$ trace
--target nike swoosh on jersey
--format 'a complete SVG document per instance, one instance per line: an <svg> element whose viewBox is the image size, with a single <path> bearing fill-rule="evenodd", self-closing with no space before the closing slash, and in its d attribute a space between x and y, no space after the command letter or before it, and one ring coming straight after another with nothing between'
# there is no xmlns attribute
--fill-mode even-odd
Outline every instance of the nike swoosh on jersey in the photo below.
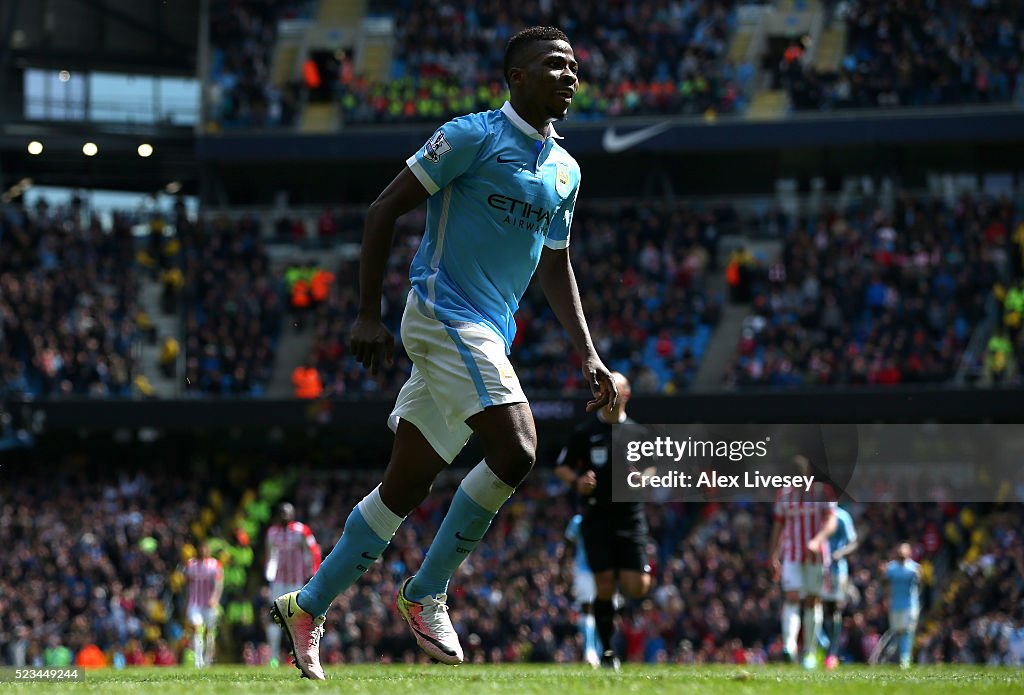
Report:
<svg viewBox="0 0 1024 695"><path fill-rule="evenodd" d="M614 127L608 127L604 132L602 138L602 146L608 153L616 153L624 151L650 139L671 128L671 123L663 122L621 135L616 132Z"/></svg>
<svg viewBox="0 0 1024 695"><path fill-rule="evenodd" d="M455 537L460 540L467 542L478 542L482 539L473 539L462 536L460 532L456 532Z"/></svg>
<svg viewBox="0 0 1024 695"><path fill-rule="evenodd" d="M370 561L374 561L379 558L374 556L373 556L363 551L362 556L362 557Z"/></svg>
<svg viewBox="0 0 1024 695"><path fill-rule="evenodd" d="M505 163L522 164L526 164L515 158L503 158L502 156L498 155L496 159L498 163Z"/></svg>

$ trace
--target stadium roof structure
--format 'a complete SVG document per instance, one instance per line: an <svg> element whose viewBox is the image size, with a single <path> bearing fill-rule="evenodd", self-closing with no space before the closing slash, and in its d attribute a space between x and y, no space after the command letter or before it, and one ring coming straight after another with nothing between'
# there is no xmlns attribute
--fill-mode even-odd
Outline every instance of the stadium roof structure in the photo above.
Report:
<svg viewBox="0 0 1024 695"><path fill-rule="evenodd" d="M182 181L187 189L197 185L193 127L159 119L109 123L86 119L84 115L59 118L31 118L27 116L26 75L33 71L59 76L62 82L98 73L126 76L196 79L201 38L200 13L203 0L46 0L3 0L0 4L0 181L9 184L12 178L27 177L40 184L142 191L159 189L170 181ZM138 149L144 142L154 149L142 167ZM94 142L100 156L83 156L83 145ZM26 149L29 142L41 142L42 156L33 155ZM72 98L90 99L87 85ZM78 108L83 115L88 107L67 100L70 109Z"/></svg>

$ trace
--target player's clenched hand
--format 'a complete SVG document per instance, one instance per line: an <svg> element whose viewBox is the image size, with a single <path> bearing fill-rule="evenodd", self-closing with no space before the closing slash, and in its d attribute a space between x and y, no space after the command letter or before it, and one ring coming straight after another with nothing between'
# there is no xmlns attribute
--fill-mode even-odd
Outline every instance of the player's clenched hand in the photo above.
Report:
<svg viewBox="0 0 1024 695"><path fill-rule="evenodd" d="M359 317L353 325L350 334L350 349L357 360L374 375L378 374L381 366L385 362L389 367L393 362L393 358L395 342L394 337L379 319L366 319Z"/></svg>
<svg viewBox="0 0 1024 695"><path fill-rule="evenodd" d="M782 572L782 565L780 561L777 557L773 557L771 563L772 569L773 581L777 581L781 578Z"/></svg>
<svg viewBox="0 0 1024 695"><path fill-rule="evenodd" d="M597 482L595 473L591 469L578 478L576 482L576 489L578 494L586 496L592 494L596 487Z"/></svg>
<svg viewBox="0 0 1024 695"><path fill-rule="evenodd" d="M586 411L591 412L607 406L613 406L617 402L618 396L617 388L608 369L596 356L583 361L583 373L595 398L587 403Z"/></svg>

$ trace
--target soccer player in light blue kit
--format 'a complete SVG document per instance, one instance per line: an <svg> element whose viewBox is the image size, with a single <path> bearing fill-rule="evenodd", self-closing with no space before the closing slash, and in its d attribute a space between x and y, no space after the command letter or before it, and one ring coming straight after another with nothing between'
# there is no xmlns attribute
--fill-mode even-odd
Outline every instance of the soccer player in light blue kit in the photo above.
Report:
<svg viewBox="0 0 1024 695"><path fill-rule="evenodd" d="M835 513L837 522L836 529L829 538L829 547L832 553L832 561L828 567L825 587L822 598L825 615L825 629L823 633L827 638L828 644L825 665L827 670L834 670L838 665L838 652L842 626L842 613L846 598L849 575L847 556L857 548L859 543L853 519L847 510L837 506Z"/></svg>
<svg viewBox="0 0 1024 695"><path fill-rule="evenodd" d="M919 588L921 573L920 565L912 559L912 549L909 543L902 543L898 549L899 559L891 561L886 566L884 575L890 586L889 629L898 637L898 647L901 668L909 668L911 661L913 640L919 615Z"/></svg>
<svg viewBox="0 0 1024 695"><path fill-rule="evenodd" d="M575 514L571 520L565 532L566 538L575 544L573 592L579 610L578 627L583 638L583 657L585 662L596 668L600 665L600 659L603 649L597 633L595 617L593 613L593 604L597 595L595 578L587 558L585 546L581 533L583 518L582 514Z"/></svg>
<svg viewBox="0 0 1024 695"><path fill-rule="evenodd" d="M453 460L474 432L481 440L486 458L464 478L418 572L402 584L396 604L424 652L447 665L462 663L464 654L448 614L447 586L455 571L481 540L497 512L535 463L536 433L531 410L508 356L515 332L514 314L534 273L555 314L582 358L582 371L595 397L586 406L592 412L616 401L617 392L610 373L597 354L584 317L568 252L570 225L581 179L578 164L561 146L551 121L564 119L578 84L576 58L565 34L551 27L532 27L510 38L503 65L511 96L501 109L459 117L440 127L368 209L361 253L359 315L349 334L353 356L374 373L393 357L394 337L381 321L382 281L397 218L427 201L426 231L410 269L411 286L400 334L414 366L388 422L396 433L391 458L381 483L350 513L340 539L311 580L301 590L277 597L271 612L290 640L297 665L307 678L325 679L318 652L326 613L334 598L353 584L383 552L405 517L425 499L436 476Z"/></svg>

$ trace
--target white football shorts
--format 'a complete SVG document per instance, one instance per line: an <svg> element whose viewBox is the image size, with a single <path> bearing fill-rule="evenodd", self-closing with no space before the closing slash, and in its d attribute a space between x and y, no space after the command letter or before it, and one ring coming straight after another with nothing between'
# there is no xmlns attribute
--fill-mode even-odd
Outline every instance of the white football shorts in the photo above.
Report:
<svg viewBox="0 0 1024 695"><path fill-rule="evenodd" d="M490 406L524 402L528 402L517 376L506 354L504 341L495 331L485 325L462 323L452 326L426 316L414 291L410 291L401 325L401 336L404 347L414 364L410 377L398 394L396 404L388 420L389 427L396 432L400 418L416 426L440 456L450 463L464 447L472 432L464 420Z"/></svg>
<svg viewBox="0 0 1024 695"><path fill-rule="evenodd" d="M907 632L912 633L916 632L919 613L919 608L902 610L890 610L889 615L889 629L893 632Z"/></svg>
<svg viewBox="0 0 1024 695"><path fill-rule="evenodd" d="M784 561L782 569L782 587L784 592L798 591L801 597L812 596L821 596L823 592L824 580L824 567L821 562L813 563L804 563L793 561Z"/></svg>

